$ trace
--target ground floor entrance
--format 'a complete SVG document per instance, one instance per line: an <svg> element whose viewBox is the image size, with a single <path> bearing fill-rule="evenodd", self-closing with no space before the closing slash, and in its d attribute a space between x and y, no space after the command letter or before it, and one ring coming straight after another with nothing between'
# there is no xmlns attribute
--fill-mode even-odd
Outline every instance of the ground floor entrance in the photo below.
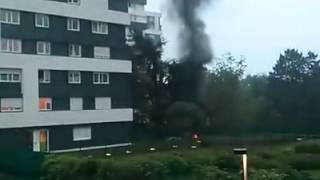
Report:
<svg viewBox="0 0 320 180"><path fill-rule="evenodd" d="M39 130L34 130L33 133L33 151L36 152L49 152L49 131L46 129L43 129Z"/></svg>

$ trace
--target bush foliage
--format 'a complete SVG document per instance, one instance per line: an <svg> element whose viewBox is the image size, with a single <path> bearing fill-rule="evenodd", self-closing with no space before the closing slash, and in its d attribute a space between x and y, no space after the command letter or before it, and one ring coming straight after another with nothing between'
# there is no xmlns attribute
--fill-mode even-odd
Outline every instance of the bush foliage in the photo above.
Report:
<svg viewBox="0 0 320 180"><path fill-rule="evenodd" d="M67 180L71 179L86 180L130 180L134 179L153 180L179 179L194 180L239 180L241 175L240 168L240 158L231 154L224 154L202 151L191 152L179 153L157 153L142 155L129 156L106 159L97 159L84 157L70 156L49 156L43 166L43 180ZM298 156L297 158L277 157L279 161L272 160L270 157L276 155L258 155L252 154L249 159L249 178L255 180L288 180L309 179L305 175L294 169L313 169L320 168L320 163L311 163L305 160L305 156Z"/></svg>

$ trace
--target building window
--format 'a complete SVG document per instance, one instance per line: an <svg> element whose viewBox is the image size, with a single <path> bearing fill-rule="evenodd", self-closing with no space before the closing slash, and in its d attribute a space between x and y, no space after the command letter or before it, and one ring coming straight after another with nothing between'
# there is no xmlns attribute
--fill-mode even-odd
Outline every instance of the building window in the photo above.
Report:
<svg viewBox="0 0 320 180"><path fill-rule="evenodd" d="M50 55L51 53L51 46L50 42L39 41L41 42L37 42L37 54L42 55Z"/></svg>
<svg viewBox="0 0 320 180"><path fill-rule="evenodd" d="M51 111L52 109L52 99L50 98L40 98L39 101L39 110L42 111Z"/></svg>
<svg viewBox="0 0 320 180"><path fill-rule="evenodd" d="M1 108L1 112L21 112L22 110L22 98L1 98L1 105L0 103Z"/></svg>
<svg viewBox="0 0 320 180"><path fill-rule="evenodd" d="M98 110L107 110L111 109L111 98L107 97L96 97L95 100L95 109Z"/></svg>
<svg viewBox="0 0 320 180"><path fill-rule="evenodd" d="M0 22L3 23L14 24L19 25L20 23L20 12L16 11L6 10L0 9Z"/></svg>
<svg viewBox="0 0 320 180"><path fill-rule="evenodd" d="M80 5L80 0L68 0L67 2L70 4Z"/></svg>
<svg viewBox="0 0 320 180"><path fill-rule="evenodd" d="M78 111L83 110L83 99L81 98L71 97L70 100L70 110L73 111Z"/></svg>
<svg viewBox="0 0 320 180"><path fill-rule="evenodd" d="M93 73L93 84L109 84L109 73L100 72L97 72Z"/></svg>
<svg viewBox="0 0 320 180"><path fill-rule="evenodd" d="M73 129L73 140L76 141L80 141L91 140L91 127L76 127L74 128Z"/></svg>
<svg viewBox="0 0 320 180"><path fill-rule="evenodd" d="M20 53L21 53L21 40L13 39L7 39L3 38L2 40L1 38L1 51L3 52Z"/></svg>
<svg viewBox="0 0 320 180"><path fill-rule="evenodd" d="M39 70L39 82L42 83L50 83L51 79L51 74L49 70Z"/></svg>
<svg viewBox="0 0 320 180"><path fill-rule="evenodd" d="M44 14L35 14L35 26L38 27L45 28L49 28L49 16Z"/></svg>
<svg viewBox="0 0 320 180"><path fill-rule="evenodd" d="M68 72L68 83L71 84L80 84L81 82L81 72L77 71L72 71Z"/></svg>
<svg viewBox="0 0 320 180"><path fill-rule="evenodd" d="M68 18L67 21L67 30L72 31L80 31L80 20L78 19L72 18Z"/></svg>
<svg viewBox="0 0 320 180"><path fill-rule="evenodd" d="M21 81L21 71L17 70L7 70L3 69L1 70L0 68L0 82L13 83L20 83Z"/></svg>
<svg viewBox="0 0 320 180"><path fill-rule="evenodd" d="M81 53L82 55L81 51L82 47L81 49L81 45L70 44L69 47L69 56L76 57L81 57Z"/></svg>
<svg viewBox="0 0 320 180"><path fill-rule="evenodd" d="M94 56L95 58L104 59L110 59L110 48L108 47L101 47L95 46L94 49Z"/></svg>
<svg viewBox="0 0 320 180"><path fill-rule="evenodd" d="M147 27L150 29L155 29L155 17L151 16L147 16Z"/></svg>
<svg viewBox="0 0 320 180"><path fill-rule="evenodd" d="M108 24L103 22L99 22L93 21L92 24L92 33L101 34L108 34Z"/></svg>

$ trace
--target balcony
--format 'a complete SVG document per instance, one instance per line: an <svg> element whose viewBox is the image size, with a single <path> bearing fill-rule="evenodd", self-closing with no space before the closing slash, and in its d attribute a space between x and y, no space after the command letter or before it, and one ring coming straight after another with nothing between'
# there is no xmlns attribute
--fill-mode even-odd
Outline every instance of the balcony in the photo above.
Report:
<svg viewBox="0 0 320 180"><path fill-rule="evenodd" d="M57 56L46 56L36 55L18 54L4 53L0 53L1 65L2 68L12 68L23 69L28 67L29 69L32 68L36 70L41 69L61 70L76 71L92 71L107 72L130 73L132 72L132 65L130 60L122 60L104 59L84 58L80 58Z"/></svg>
<svg viewBox="0 0 320 180"><path fill-rule="evenodd" d="M62 111L28 112L28 111L16 113L12 112L13 113L0 113L0 128L11 128L34 127L53 126L64 125L87 124L101 123L116 122L126 122L133 121L133 109L112 109L110 110L93 110L71 111Z"/></svg>

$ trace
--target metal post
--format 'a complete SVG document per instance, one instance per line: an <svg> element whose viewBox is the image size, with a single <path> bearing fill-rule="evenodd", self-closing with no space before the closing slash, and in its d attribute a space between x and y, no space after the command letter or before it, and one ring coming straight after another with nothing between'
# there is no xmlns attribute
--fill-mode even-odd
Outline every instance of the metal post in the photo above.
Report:
<svg viewBox="0 0 320 180"><path fill-rule="evenodd" d="M248 172L247 165L247 154L243 154L242 157L242 161L243 175L243 180L248 180L248 174L247 170Z"/></svg>
<svg viewBox="0 0 320 180"><path fill-rule="evenodd" d="M244 180L248 180L248 169L247 154L247 149L245 148L236 148L234 149L233 150L234 154L237 155L241 155L242 165L242 179Z"/></svg>

